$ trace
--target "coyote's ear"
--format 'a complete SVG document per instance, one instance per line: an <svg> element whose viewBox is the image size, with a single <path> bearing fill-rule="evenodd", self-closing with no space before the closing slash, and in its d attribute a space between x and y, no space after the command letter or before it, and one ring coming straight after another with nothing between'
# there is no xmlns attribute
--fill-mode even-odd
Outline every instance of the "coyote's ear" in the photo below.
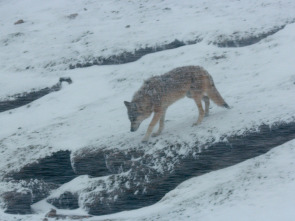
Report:
<svg viewBox="0 0 295 221"><path fill-rule="evenodd" d="M131 102L125 101L124 102L125 105L128 109L131 105Z"/></svg>

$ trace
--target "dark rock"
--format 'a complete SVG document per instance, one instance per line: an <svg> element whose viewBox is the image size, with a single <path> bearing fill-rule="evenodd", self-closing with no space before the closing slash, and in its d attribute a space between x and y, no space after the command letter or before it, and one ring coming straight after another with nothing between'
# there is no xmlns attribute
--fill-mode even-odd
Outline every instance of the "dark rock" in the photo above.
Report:
<svg viewBox="0 0 295 221"><path fill-rule="evenodd" d="M144 205L149 205L155 202L152 196L156 196L157 192L158 183L162 183L161 182L166 175L159 176L159 172L151 168L141 165L143 166L138 168L139 164L136 171L134 167L131 173L127 174L122 174L112 175L106 180L101 180L95 184L96 187L103 189L100 191L93 191L85 196L88 198L87 202L83 205L90 215L101 215L108 214L120 211L135 209L140 208Z"/></svg>
<svg viewBox="0 0 295 221"><path fill-rule="evenodd" d="M20 185L27 192L19 192L13 191L2 194L3 201L4 201L7 209L5 211L8 213L15 213L24 214L31 213L30 205L43 199L49 196L50 192L58 187L62 184L67 182L76 177L72 169L70 159L70 151L58 151L51 156L41 159L37 162L27 165L17 172L11 173L6 175L5 179L11 183ZM77 198L75 202L74 197L70 197L67 195L68 197L69 205L77 207L74 202L78 203Z"/></svg>
<svg viewBox="0 0 295 221"><path fill-rule="evenodd" d="M19 172L15 172L7 175L7 177L11 177L15 180L26 180L35 179L42 180L47 183L60 184L66 183L76 177L76 176L71 166L70 155L70 151L58 151L47 157L39 160L40 161L24 166Z"/></svg>
<svg viewBox="0 0 295 221"><path fill-rule="evenodd" d="M56 217L57 213L55 209L51 209L45 216L51 218L52 218Z"/></svg>
<svg viewBox="0 0 295 221"><path fill-rule="evenodd" d="M211 58L214 60L226 59L226 55L222 54L224 55L220 55L218 56L216 55Z"/></svg>
<svg viewBox="0 0 295 221"><path fill-rule="evenodd" d="M66 219L76 220L80 220L84 219L83 220L87 218L91 218L93 216L87 216L71 215L67 215L57 214L57 211L54 209L52 209L44 216L50 218L54 218L55 220ZM49 220L46 218L44 218L44 220Z"/></svg>
<svg viewBox="0 0 295 221"><path fill-rule="evenodd" d="M99 151L95 152L90 148L84 148L86 149L76 151L76 152L72 153L72 157L71 157L73 169L76 174L81 175L87 174L93 176L104 176L110 174L105 161L105 156L103 151Z"/></svg>
<svg viewBox="0 0 295 221"><path fill-rule="evenodd" d="M69 19L75 19L78 15L78 13L74 13L69 15L66 17Z"/></svg>
<svg viewBox="0 0 295 221"><path fill-rule="evenodd" d="M59 79L59 83L66 82L69 84L72 84L72 79L68 77L62 77Z"/></svg>
<svg viewBox="0 0 295 221"><path fill-rule="evenodd" d="M13 24L16 25L24 23L24 20L21 19L17 21Z"/></svg>
<svg viewBox="0 0 295 221"><path fill-rule="evenodd" d="M30 191L28 190L24 190L21 192L19 192L15 190L15 191L6 192L1 195L1 197L3 200L5 209L4 211L5 213L16 214L28 214L32 213L31 209L32 195Z"/></svg>
<svg viewBox="0 0 295 221"><path fill-rule="evenodd" d="M73 194L70 192L67 191L65 192L58 197L60 198L51 198L47 200L47 202L55 206L56 208L61 209L75 209L79 208L78 200L78 196L77 194Z"/></svg>
<svg viewBox="0 0 295 221"><path fill-rule="evenodd" d="M30 179L32 180L22 180L19 182L17 183L21 183L22 187L29 189L32 194L32 204L37 202L49 196L52 190L56 189L61 185L51 183L47 183L42 180Z"/></svg>
<svg viewBox="0 0 295 221"><path fill-rule="evenodd" d="M6 179L1 180L8 183L7 184L10 190L1 194L0 195L1 200L4 204L5 212L13 214L27 214L31 213L31 208L30 206L34 203L38 202L38 201L47 197L53 189L57 189L58 185L49 184L39 180L26 180L28 181L22 180L18 181Z"/></svg>
<svg viewBox="0 0 295 221"><path fill-rule="evenodd" d="M131 159L141 157L145 152L135 149L129 149L125 151L121 151L116 149L109 150L99 149L99 150L91 148L84 148L73 153L71 159L73 168L76 174L81 175L88 175L96 177L104 176L128 171L132 167L132 163Z"/></svg>

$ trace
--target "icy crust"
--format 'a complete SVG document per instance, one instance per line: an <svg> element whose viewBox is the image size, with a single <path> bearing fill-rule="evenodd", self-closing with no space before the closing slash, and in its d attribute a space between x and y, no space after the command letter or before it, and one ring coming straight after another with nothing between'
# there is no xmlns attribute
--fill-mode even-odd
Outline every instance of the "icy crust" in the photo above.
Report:
<svg viewBox="0 0 295 221"><path fill-rule="evenodd" d="M263 34L294 21L295 2L290 0L278 1L258 1L253 0L244 2L230 0L222 1L200 1L196 4L193 0L182 2L161 2L154 0L142 1L119 2L115 0L109 1L81 1L69 2L65 0L39 4L37 0L15 1L1 1L0 13L3 17L1 25L2 34L0 40L1 58L1 69L9 71L38 70L63 70L81 63L100 63L98 57L108 58L114 55L119 55L127 52L132 53L146 48L161 47L177 40L187 42L202 38L205 43L212 42L218 43L220 39L236 40L236 38L246 38ZM13 23L22 18L24 23L17 25ZM17 52L17 59L14 53Z"/></svg>

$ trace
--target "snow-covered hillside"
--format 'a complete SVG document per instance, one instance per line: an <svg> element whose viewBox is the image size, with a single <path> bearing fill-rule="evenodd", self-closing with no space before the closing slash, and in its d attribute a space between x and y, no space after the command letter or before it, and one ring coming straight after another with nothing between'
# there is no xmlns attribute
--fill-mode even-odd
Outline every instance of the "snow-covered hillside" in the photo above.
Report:
<svg viewBox="0 0 295 221"><path fill-rule="evenodd" d="M272 126L282 123L294 123L295 113L292 98L295 92L295 44L295 2L286 0L278 1L239 1L233 0L189 1L93 1L73 1L1 0L0 6L0 102L13 99L13 95L39 90L54 85L60 77L71 77L73 84L62 83L62 90L51 93L25 106L0 113L0 150L1 154L0 171L0 215L5 220L21 219L25 220L40 219L53 207L45 200L61 196L66 190L75 195L79 204L79 210L57 211L69 214L86 214L92 209L91 205L104 190L113 198L107 202L112 203L121 198L121 184L132 194L145 194L146 186L141 189L131 181L152 183L150 174L134 175L137 166L144 166L146 171L163 177L171 175L182 160L191 155L195 156L208 147L208 143L227 142L228 137L242 135L249 131L258 133L262 125ZM171 220L186 219L226 220L233 209L237 217L254 213L253 219L259 220L269 208L274 208L266 217L277 220L272 212L285 213L285 220L289 220L287 214L294 215L291 211L294 178L291 165L294 160L294 142L292 141L259 158L250 160L240 165L189 180L168 194L157 204L147 209L110 216L110 219L154 219ZM136 133L129 133L130 127L123 101L129 100L145 79L184 65L199 65L207 69L212 76L218 89L232 109L225 110L211 103L210 115L199 127L190 127L198 118L197 108L192 100L186 98L172 105L167 112L165 130L159 138L151 138L151 143L146 145L140 143L150 119L146 120ZM21 171L24 167L60 151L71 151L71 164L77 176L74 180L49 190L47 198L32 205L33 215L20 216L4 214L6 206L3 196L9 191L28 191L27 186L10 179L9 174ZM112 151L131 155L123 169L109 172L98 177L90 177L78 172L78 156L101 153L103 163L112 157ZM107 59L112 58L111 65L99 65L102 58ZM182 43L166 51L176 40ZM25 23L15 25L20 18ZM123 55L137 57L130 60ZM249 182L247 191L242 188ZM285 206L276 207L283 201ZM261 207L260 213L255 206Z"/></svg>
<svg viewBox="0 0 295 221"><path fill-rule="evenodd" d="M293 220L295 213L294 209L295 197L295 172L294 168L295 156L295 142L293 140L272 150L266 154L231 167L188 180L180 185L174 190L170 192L159 202L146 208L99 217L94 217L86 220L93 221L106 220L200 220L198 219L215 221L232 220L251 220L255 221L264 220L275 221L279 220L284 221L288 221ZM33 207L39 214L22 216L20 215L9 215L5 214L0 211L1 220L41 220L48 211L43 209L44 203L39 203ZM85 215L83 211L78 210L74 211L66 211L60 210L59 213L66 215L80 214Z"/></svg>
<svg viewBox="0 0 295 221"><path fill-rule="evenodd" d="M14 0L0 2L1 26L1 71L22 71L28 69L37 70L45 74L50 70L64 70L71 64L91 60L92 57L106 57L126 51L132 51L141 47L162 45L173 41L177 39L183 41L192 41L196 39L202 39L207 43L218 42L227 39L243 38L269 32L294 21L294 2L290 0L278 1L242 1L228 0L220 2L212 0L195 2L191 0L183 2L177 1L158 1L154 0L144 1L120 1L116 0L106 1L82 1L78 0L72 1L63 0L45 1L29 0L23 1ZM24 23L20 25L13 25L18 19L23 19ZM69 16L74 14L78 16Z"/></svg>
<svg viewBox="0 0 295 221"><path fill-rule="evenodd" d="M295 202L295 172L294 168L295 156L295 144L294 140L272 150L266 154L231 167L188 180L180 185L174 190L170 192L159 202L152 206L137 210L128 212L124 212L113 215L92 219L95 220L194 220L222 221L231 220L251 220L255 221L264 220L276 220L289 221L294 219L295 213L293 206Z"/></svg>

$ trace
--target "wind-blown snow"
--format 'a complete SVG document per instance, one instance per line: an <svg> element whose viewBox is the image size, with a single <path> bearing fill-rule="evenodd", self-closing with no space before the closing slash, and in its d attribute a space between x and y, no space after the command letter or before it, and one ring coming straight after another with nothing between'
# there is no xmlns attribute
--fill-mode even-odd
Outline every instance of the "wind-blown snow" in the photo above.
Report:
<svg viewBox="0 0 295 221"><path fill-rule="evenodd" d="M295 93L294 51L295 47L294 1L236 1L232 0L220 1L163 1L81 1L44 1L28 0L22 1L12 0L0 2L0 80L0 100L5 100L8 96L50 86L56 83L59 77L70 76L74 83L70 85L64 84L62 90L43 97L26 106L0 113L0 150L1 154L0 171L0 183L2 190L8 184L1 181L3 175L60 150L69 150L74 151L87 146L126 148L138 146L146 130L150 119L146 120L135 134L129 132L130 127L123 101L131 99L133 94L148 77L162 74L176 67L187 65L201 65L212 75L218 89L232 109L225 110L212 104L209 115L199 127L190 127L197 119L197 108L191 99L183 99L168 109L165 129L160 138L150 140L156 145L150 145L146 151L152 153L163 147L166 140L189 144L196 141L203 142L213 138L217 141L224 135L242 133L246 130L256 128L263 123L270 124L280 121L294 121L294 103L291 96ZM194 182L203 182L204 195L197 191L194 196L206 203L198 206L191 201L183 206L175 204L180 194L180 189L171 192L160 202L161 208L184 209L182 217L179 211L174 213L183 218L191 213L197 217L215 220L214 217L228 217L232 208L236 215L244 214L257 220L262 219L263 212L275 206L279 213L283 212L287 221L294 196L293 180L285 176L286 184L282 183L279 178L272 179L279 171L291 173L291 168L275 167L276 163L291 164L294 141L272 151L270 161L266 159L269 154L258 159L269 164L264 172L268 174L266 182L279 185L266 186L272 194L258 187L265 178L249 177L251 192L235 191L230 196L234 203L227 201L214 208L214 213L209 213L213 204L208 203L209 198L219 204L229 189L240 182L230 181L229 176L238 179L234 174L243 167L254 167L255 159L239 166L216 172L218 177L224 177L222 182L206 185L213 175L209 174L198 178ZM142 47L160 45L177 39L187 41L197 39L202 39L201 43L147 55L135 62L122 65L96 66L80 69L68 70L69 64L84 61L91 57L112 55ZM254 36L285 25L283 29L253 45L240 48L220 48L212 43L224 38L231 39L237 34L242 37ZM261 213L253 206L258 198L255 193L261 196L261 202L266 202L266 207L260 205ZM193 186L191 180L178 187L190 191L201 186ZM174 216L165 211L159 215L165 220ZM217 196L209 195L219 191L216 184L221 184L223 192ZM17 217L3 214L3 219L12 220ZM19 25L12 24L20 18L26 22ZM71 20L68 16L74 13L78 13L77 17ZM290 158L285 155L284 148L290 151ZM187 149L181 149L178 154L186 154ZM138 217L136 211L134 215L126 215L126 217ZM249 202L244 199L248 197L242 194L250 194ZM285 206L277 207L282 199ZM262 174L252 168L248 170L252 172ZM157 214L153 213L150 219L157 218ZM267 216L275 220L275 214ZM122 142L129 145L120 147Z"/></svg>

